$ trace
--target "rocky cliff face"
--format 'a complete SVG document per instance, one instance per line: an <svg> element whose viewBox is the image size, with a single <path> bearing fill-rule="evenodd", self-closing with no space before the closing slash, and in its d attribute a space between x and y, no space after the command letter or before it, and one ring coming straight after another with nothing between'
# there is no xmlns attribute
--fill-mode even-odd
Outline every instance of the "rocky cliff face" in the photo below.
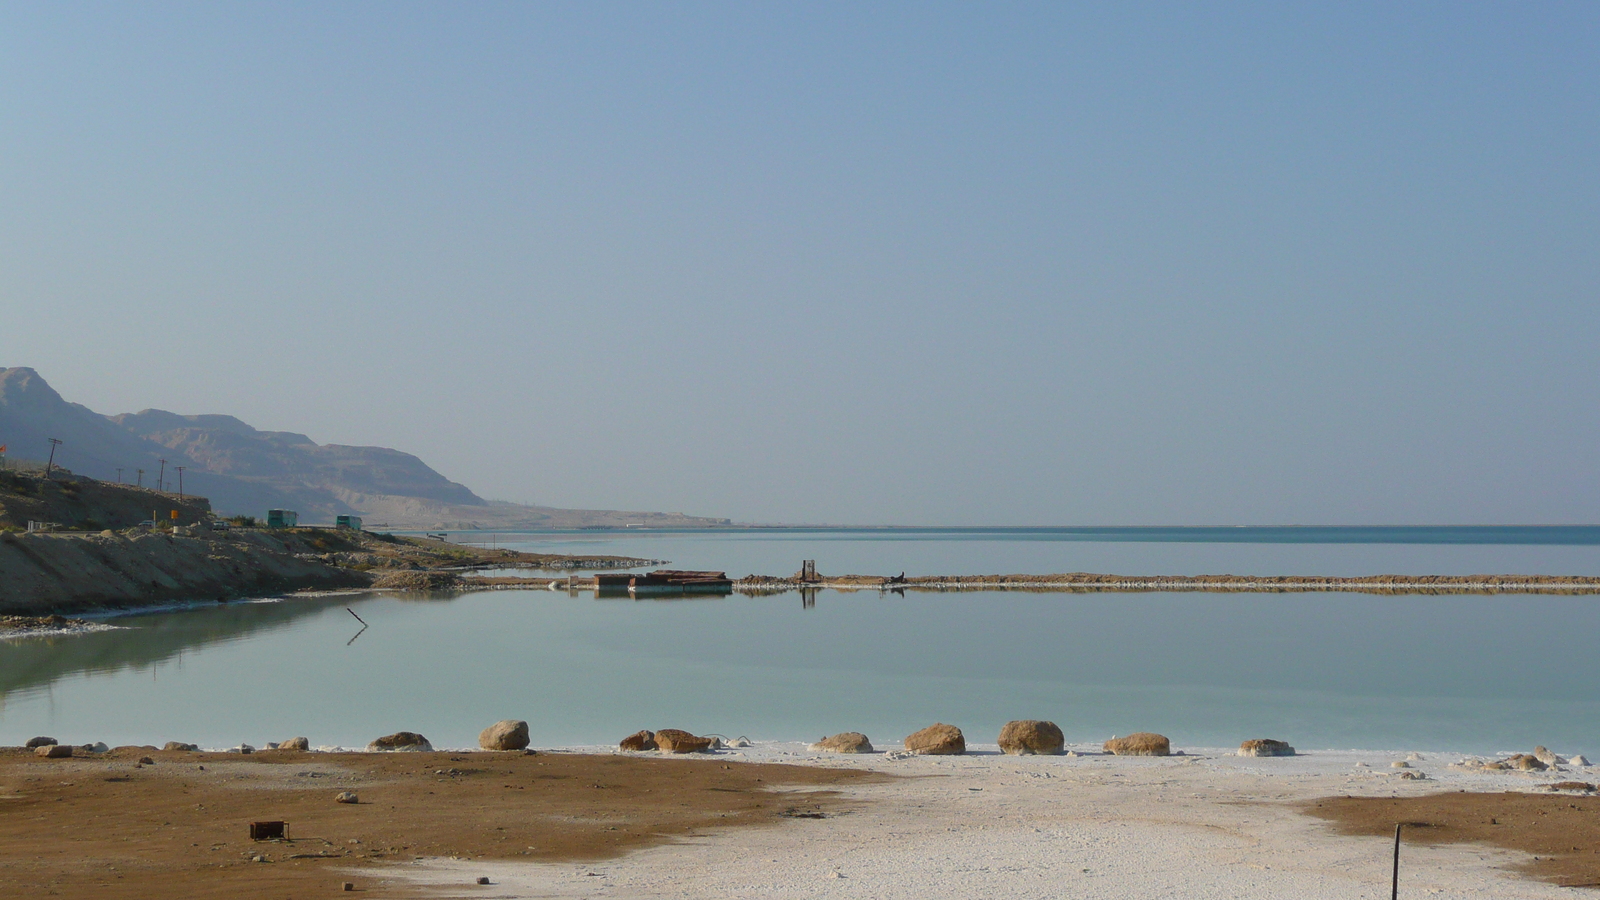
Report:
<svg viewBox="0 0 1600 900"><path fill-rule="evenodd" d="M365 512L348 501L366 495L404 497L456 507L481 507L487 503L461 484L451 482L413 455L386 448L317 444L306 435L258 430L233 416L219 415L184 416L156 409L109 417L65 400L30 367L0 369L0 445L9 445L8 456L43 460L49 453L48 437L63 440L56 461L78 473L104 481L115 481L120 467L124 481L134 483L144 469L143 484L154 489L163 457L168 491L177 490L176 466L185 466L184 493L208 497L219 515L246 514L260 516L270 507L296 508L309 521Z"/></svg>
<svg viewBox="0 0 1600 900"><path fill-rule="evenodd" d="M0 614L30 615L146 605L172 601L227 599L300 589L366 586L372 580L366 574L331 565L291 543L296 539L267 534L175 535L150 532L139 533L63 534L28 535L0 532Z"/></svg>

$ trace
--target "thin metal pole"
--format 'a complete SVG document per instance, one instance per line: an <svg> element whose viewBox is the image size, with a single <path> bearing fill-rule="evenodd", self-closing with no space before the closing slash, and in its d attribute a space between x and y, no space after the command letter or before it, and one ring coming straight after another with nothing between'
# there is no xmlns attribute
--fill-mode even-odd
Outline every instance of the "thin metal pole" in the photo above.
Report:
<svg viewBox="0 0 1600 900"><path fill-rule="evenodd" d="M1391 895L1391 900L1397 900L1398 896L1398 878L1400 851L1402 823L1396 823L1395 833Z"/></svg>
<svg viewBox="0 0 1600 900"><path fill-rule="evenodd" d="M63 443L63 441L53 438L47 438L51 446L47 468L45 475L46 479L50 478L52 467L53 469L53 457L57 446Z"/></svg>

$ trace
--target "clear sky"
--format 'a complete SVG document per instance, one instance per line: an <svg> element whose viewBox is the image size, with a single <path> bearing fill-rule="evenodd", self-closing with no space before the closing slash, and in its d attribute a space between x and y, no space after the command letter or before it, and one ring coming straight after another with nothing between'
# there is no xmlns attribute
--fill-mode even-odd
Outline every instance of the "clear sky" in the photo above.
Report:
<svg viewBox="0 0 1600 900"><path fill-rule="evenodd" d="M1078 4L36 3L0 2L0 365L31 365L65 395L98 411L230 412L260 427L409 450L486 497L557 505L678 511L761 522L1047 524L1314 524L1600 521L1600 3Z"/></svg>

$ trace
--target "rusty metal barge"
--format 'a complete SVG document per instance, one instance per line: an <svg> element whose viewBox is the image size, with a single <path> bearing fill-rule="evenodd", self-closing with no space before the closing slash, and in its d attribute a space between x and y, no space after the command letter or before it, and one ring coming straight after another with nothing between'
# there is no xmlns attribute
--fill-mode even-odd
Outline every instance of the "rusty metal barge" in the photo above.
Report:
<svg viewBox="0 0 1600 900"><path fill-rule="evenodd" d="M733 582L724 572L662 569L643 574L624 573L614 574L600 574L595 577L595 586L598 592L612 594L628 593L633 595L666 594L732 594Z"/></svg>

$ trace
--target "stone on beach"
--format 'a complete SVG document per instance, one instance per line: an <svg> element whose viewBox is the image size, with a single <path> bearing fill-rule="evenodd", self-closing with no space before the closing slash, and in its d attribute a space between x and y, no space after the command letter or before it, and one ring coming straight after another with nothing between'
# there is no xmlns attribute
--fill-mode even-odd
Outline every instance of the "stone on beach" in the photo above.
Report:
<svg viewBox="0 0 1600 900"><path fill-rule="evenodd" d="M1005 724L999 733L998 744L1004 753L1012 755L1060 755L1064 749L1064 734L1055 723L1042 720L1014 720Z"/></svg>
<svg viewBox="0 0 1600 900"><path fill-rule="evenodd" d="M658 730L654 734L654 740L659 750L668 753L679 753L702 752L710 750L713 745L713 739L694 735L686 731L671 728Z"/></svg>
<svg viewBox="0 0 1600 900"><path fill-rule="evenodd" d="M818 742L809 745L808 749L815 752L850 753L873 753L874 749L866 735L858 732L844 732L824 738Z"/></svg>
<svg viewBox="0 0 1600 900"><path fill-rule="evenodd" d="M163 750L171 752L175 751L180 752L194 752L198 750L197 745L189 743L170 741L164 745Z"/></svg>
<svg viewBox="0 0 1600 900"><path fill-rule="evenodd" d="M1254 739L1244 741L1239 748L1238 755L1245 757L1269 757L1292 756L1296 755L1295 749L1285 741L1270 739Z"/></svg>
<svg viewBox="0 0 1600 900"><path fill-rule="evenodd" d="M301 736L297 736L278 743L276 749L280 750L301 751L308 751L310 746L308 738Z"/></svg>
<svg viewBox="0 0 1600 900"><path fill-rule="evenodd" d="M1536 759L1548 766L1552 766L1567 762L1566 760L1541 745L1534 748L1533 755Z"/></svg>
<svg viewBox="0 0 1600 900"><path fill-rule="evenodd" d="M55 738L44 736L37 736L28 740L24 746L28 749L33 749L44 746L56 745L58 742Z"/></svg>
<svg viewBox="0 0 1600 900"><path fill-rule="evenodd" d="M433 752L433 746L422 734L404 731L377 738L368 745L368 752L387 751Z"/></svg>
<svg viewBox="0 0 1600 900"><path fill-rule="evenodd" d="M530 743L529 726L525 720L502 720L484 729L478 737L480 749L495 751L514 751L526 749Z"/></svg>
<svg viewBox="0 0 1600 900"><path fill-rule="evenodd" d="M344 791L338 793L335 797L335 802L342 804L359 804L359 797L355 792L349 791Z"/></svg>
<svg viewBox="0 0 1600 900"><path fill-rule="evenodd" d="M82 745L77 748L85 752L101 754L108 752L110 748L103 742L96 742Z"/></svg>
<svg viewBox="0 0 1600 900"><path fill-rule="evenodd" d="M1581 766L1586 767L1590 765L1589 761L1582 754L1572 756L1569 760L1569 764L1575 766Z"/></svg>
<svg viewBox="0 0 1600 900"><path fill-rule="evenodd" d="M906 750L916 754L927 755L963 755L966 749L963 733L958 727L941 723L937 723L904 738L904 746Z"/></svg>
<svg viewBox="0 0 1600 900"><path fill-rule="evenodd" d="M1123 737L1114 737L1103 745L1104 752L1121 756L1171 756L1170 742L1167 737L1156 733L1140 732Z"/></svg>
<svg viewBox="0 0 1600 900"><path fill-rule="evenodd" d="M657 749L654 732L642 730L622 739L619 743L619 749L626 751L645 751Z"/></svg>
<svg viewBox="0 0 1600 900"><path fill-rule="evenodd" d="M1468 771L1542 771L1550 768L1531 754L1515 754L1504 759L1494 760L1464 760L1460 763L1455 764L1452 768Z"/></svg>
<svg viewBox="0 0 1600 900"><path fill-rule="evenodd" d="M51 759L62 758L71 758L74 754L74 749L71 745L53 744L37 746L34 751L38 756Z"/></svg>

